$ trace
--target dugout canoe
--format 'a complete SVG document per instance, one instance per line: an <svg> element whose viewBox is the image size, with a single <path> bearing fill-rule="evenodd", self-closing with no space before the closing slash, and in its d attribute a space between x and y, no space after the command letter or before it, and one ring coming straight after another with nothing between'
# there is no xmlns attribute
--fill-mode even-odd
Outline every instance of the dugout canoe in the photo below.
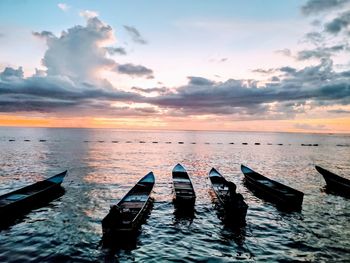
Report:
<svg viewBox="0 0 350 263"><path fill-rule="evenodd" d="M25 211L29 210L33 207L40 204L51 201L54 196L62 190L61 185L68 171L64 171L47 179L43 180L22 188L6 194L0 196L0 212L1 216L0 220L6 219L2 217L9 217L13 215L20 214Z"/></svg>
<svg viewBox="0 0 350 263"><path fill-rule="evenodd" d="M245 222L245 218L247 213L248 206L245 202L241 194L236 193L236 197L230 197L231 194L229 190L229 182L214 168L212 168L209 173L209 179L211 183L212 188L219 203L223 207L226 214L232 221L239 222ZM231 184L235 184L232 181Z"/></svg>
<svg viewBox="0 0 350 263"><path fill-rule="evenodd" d="M117 234L126 234L133 233L137 231L148 212L152 202L151 193L153 189L155 182L155 178L153 172L150 172L141 179L136 184L116 205L112 206L109 212L102 221L103 234L105 237ZM119 213L116 212L116 207L119 207Z"/></svg>
<svg viewBox="0 0 350 263"><path fill-rule="evenodd" d="M196 197L192 182L186 170L181 164L177 164L173 169L172 171L172 175L174 192L174 200L175 204L180 205L190 205L188 206L194 205Z"/></svg>
<svg viewBox="0 0 350 263"><path fill-rule="evenodd" d="M350 180L335 174L321 167L316 165L315 167L317 171L321 174L326 182L327 188L329 190L333 192L345 195L350 196Z"/></svg>
<svg viewBox="0 0 350 263"><path fill-rule="evenodd" d="M268 178L254 171L246 166L241 165L241 169L245 177L245 182L248 188L249 188L258 195L263 197L267 200L278 205L279 207L289 209L300 209L302 205L304 193L278 182Z"/></svg>

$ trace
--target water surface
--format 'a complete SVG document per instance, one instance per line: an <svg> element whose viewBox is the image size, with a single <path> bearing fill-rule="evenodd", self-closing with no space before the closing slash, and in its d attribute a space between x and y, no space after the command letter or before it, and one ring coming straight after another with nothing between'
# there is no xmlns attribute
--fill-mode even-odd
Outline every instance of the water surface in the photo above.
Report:
<svg viewBox="0 0 350 263"><path fill-rule="evenodd" d="M0 195L67 169L69 173L64 182L65 194L45 207L38 208L0 232L0 262L118 262L159 262L160 257L163 262L213 262L252 261L281 262L289 261L310 262L335 261L348 263L350 256L350 200L323 192L324 182L313 166L317 164L350 178L350 143L349 136L276 133L129 131L86 129L60 129L0 128ZM150 216L142 227L134 248L110 250L101 247L101 220L108 212L111 204L118 202L133 185L150 170L157 176L153 196L155 200ZM275 206L259 199L246 189L242 181L243 177L239 167L242 163L269 177L289 185L305 193L302 211L289 213L278 210ZM249 206L246 226L239 229L233 229L223 224L212 201L209 182L207 176L211 167L215 167L228 179L236 183L238 191L242 193ZM181 163L186 167L193 181L197 196L193 218L180 217L173 213L171 171L176 163ZM301 144L318 144L318 146L301 146Z"/></svg>

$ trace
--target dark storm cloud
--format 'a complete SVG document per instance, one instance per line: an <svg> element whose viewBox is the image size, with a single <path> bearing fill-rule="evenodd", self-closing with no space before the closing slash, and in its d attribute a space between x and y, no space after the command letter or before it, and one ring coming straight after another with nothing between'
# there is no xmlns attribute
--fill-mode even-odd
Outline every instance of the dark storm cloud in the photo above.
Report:
<svg viewBox="0 0 350 263"><path fill-rule="evenodd" d="M328 11L332 9L335 9L343 7L344 5L345 4L350 2L350 0L310 0L303 6L302 7L302 11L305 15L316 14L321 12Z"/></svg>
<svg viewBox="0 0 350 263"><path fill-rule="evenodd" d="M129 63L125 64L117 65L116 69L119 73L134 76L144 76L149 78L153 78L153 70L141 65L136 65Z"/></svg>
<svg viewBox="0 0 350 263"><path fill-rule="evenodd" d="M350 23L350 11L346 11L348 12L345 12L340 15L332 20L332 21L325 24L325 29L328 33L337 34L348 27Z"/></svg>
<svg viewBox="0 0 350 263"><path fill-rule="evenodd" d="M126 30L134 42L141 44L147 44L147 42L136 28L131 26L124 25L125 30Z"/></svg>

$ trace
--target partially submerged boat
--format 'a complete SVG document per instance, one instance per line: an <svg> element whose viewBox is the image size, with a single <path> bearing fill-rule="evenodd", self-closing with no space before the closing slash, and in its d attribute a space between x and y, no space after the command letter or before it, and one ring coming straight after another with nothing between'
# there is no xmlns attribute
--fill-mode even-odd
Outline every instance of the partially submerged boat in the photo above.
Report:
<svg viewBox="0 0 350 263"><path fill-rule="evenodd" d="M245 177L245 182L248 187L259 195L263 197L267 200L278 205L279 207L289 209L300 209L302 205L303 199L303 193L297 190L283 184L270 179L262 175L243 165L241 165L241 169Z"/></svg>
<svg viewBox="0 0 350 263"><path fill-rule="evenodd" d="M227 219L233 222L244 223L247 212L248 206L245 202L243 198L240 194L230 191L230 184L236 188L235 184L226 180L215 168L212 168L209 173L209 177L211 185L219 204L223 207Z"/></svg>
<svg viewBox="0 0 350 263"><path fill-rule="evenodd" d="M47 179L43 180L22 188L6 194L0 196L0 212L1 216L0 220L2 221L14 215L21 214L21 213L29 210L33 207L40 204L51 201L53 197L55 197L57 193L62 192L61 184L68 171L64 171Z"/></svg>
<svg viewBox="0 0 350 263"><path fill-rule="evenodd" d="M155 179L154 175L151 171L139 181L117 204L112 206L109 212L106 216L102 221L103 234L106 238L106 236L111 236L121 234L128 234L133 233L138 230L143 220L147 214L152 203L151 193L153 189L155 183Z"/></svg>
<svg viewBox="0 0 350 263"><path fill-rule="evenodd" d="M327 189L331 191L332 192L344 195L350 196L350 180L342 177L331 172L321 167L316 165L315 167L318 172L323 176L325 181L327 185Z"/></svg>
<svg viewBox="0 0 350 263"><path fill-rule="evenodd" d="M186 170L181 164L178 164L173 168L172 173L174 192L174 200L175 204L180 205L184 205L193 206L195 202L196 197L192 182Z"/></svg>

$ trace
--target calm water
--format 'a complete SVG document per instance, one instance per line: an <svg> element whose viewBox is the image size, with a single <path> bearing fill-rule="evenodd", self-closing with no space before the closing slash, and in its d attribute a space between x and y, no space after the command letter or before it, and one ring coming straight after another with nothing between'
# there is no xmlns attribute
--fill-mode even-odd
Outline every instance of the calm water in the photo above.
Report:
<svg viewBox="0 0 350 263"><path fill-rule="evenodd" d="M315 163L346 176L350 175L350 136L267 133L170 132L128 131L83 129L30 129L0 128L0 195L4 193L67 169L70 173L63 184L66 194L46 206L32 211L16 223L0 232L0 262L131 262L135 261L142 262L231 262L236 261L279 262L290 261L325 262L329 261L350 262L350 201L342 197L328 194L323 191L324 181L314 168ZM108 213L110 205L116 202L143 176L151 170L157 176L153 195L155 202L152 210L137 239L135 248L108 250L101 247L101 219ZM242 183L243 176L240 170L241 162L270 177L287 184L305 193L302 212L282 213L274 206L255 197ZM246 227L236 230L226 227L218 217L217 210L213 204L207 174L213 166L229 179L237 184L238 191L242 193L249 205ZM182 218L175 215L172 200L171 170L178 161L184 165L192 178L197 195L194 218ZM300 146L303 144L320 144L310 147ZM256 141L262 145L253 145Z"/></svg>

